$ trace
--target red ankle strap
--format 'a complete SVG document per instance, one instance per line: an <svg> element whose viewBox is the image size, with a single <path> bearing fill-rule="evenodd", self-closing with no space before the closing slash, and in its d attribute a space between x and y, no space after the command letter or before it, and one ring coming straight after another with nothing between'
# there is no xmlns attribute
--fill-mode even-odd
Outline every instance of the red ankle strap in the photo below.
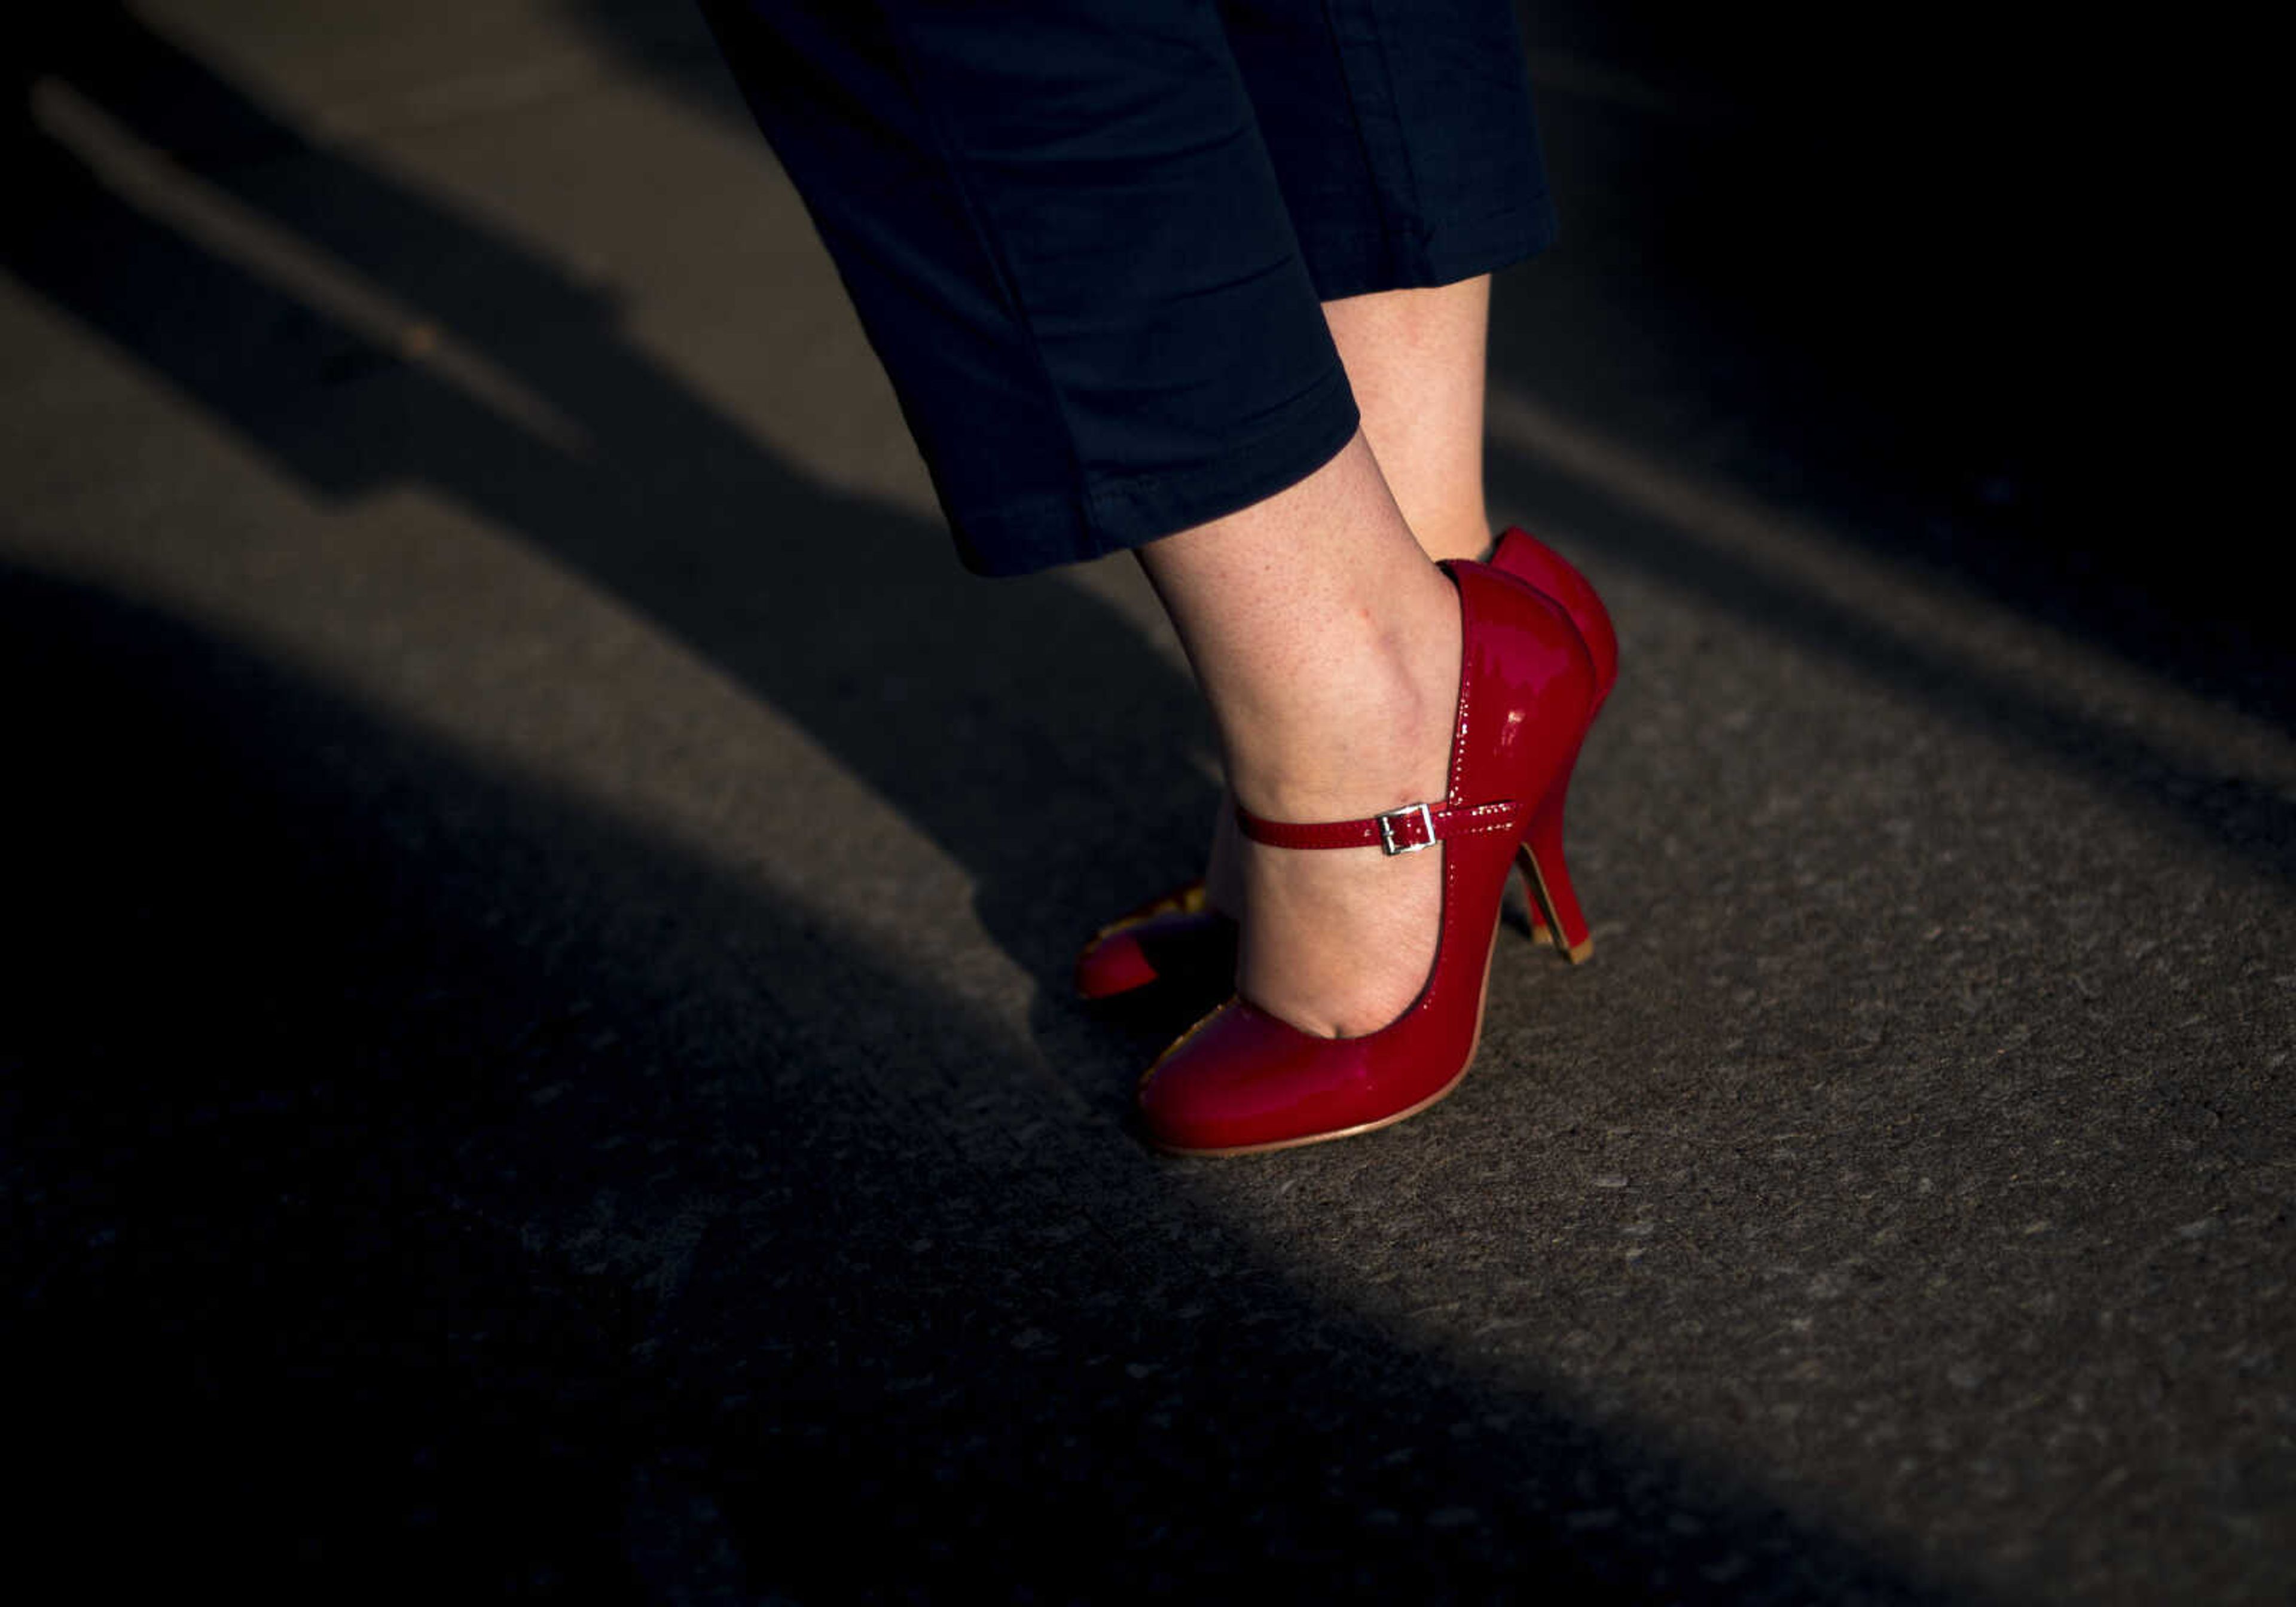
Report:
<svg viewBox="0 0 2296 1607"><path fill-rule="evenodd" d="M1234 815L1246 837L1270 847L1306 849L1380 847L1390 856L1424 849L1441 840L1469 834L1523 829L1529 811L1511 800L1474 806L1414 803L1374 816L1345 821L1300 824L1269 821L1237 806Z"/></svg>

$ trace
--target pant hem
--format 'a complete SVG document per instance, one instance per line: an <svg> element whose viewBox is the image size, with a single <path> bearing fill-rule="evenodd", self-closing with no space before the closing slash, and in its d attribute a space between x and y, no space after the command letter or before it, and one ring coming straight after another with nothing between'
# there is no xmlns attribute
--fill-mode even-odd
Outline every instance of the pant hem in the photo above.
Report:
<svg viewBox="0 0 2296 1607"><path fill-rule="evenodd" d="M1292 486L1331 461L1355 437L1359 414L1343 373L1334 362L1331 374L1295 406L1279 428L1237 446L1217 463L1181 475L1153 474L1086 482L1083 507L1067 498L1048 497L974 513L954 529L960 559L969 570L989 578L1014 577L1124 551L1241 510Z"/></svg>
<svg viewBox="0 0 2296 1607"><path fill-rule="evenodd" d="M1439 287L1499 270L1541 254L1555 242L1560 223L1550 196L1543 193L1533 203L1460 225L1451 225L1414 250L1402 250L1392 238L1365 238L1353 260L1340 260L1328 243L1316 265L1316 289L1320 300L1332 301L1394 290Z"/></svg>

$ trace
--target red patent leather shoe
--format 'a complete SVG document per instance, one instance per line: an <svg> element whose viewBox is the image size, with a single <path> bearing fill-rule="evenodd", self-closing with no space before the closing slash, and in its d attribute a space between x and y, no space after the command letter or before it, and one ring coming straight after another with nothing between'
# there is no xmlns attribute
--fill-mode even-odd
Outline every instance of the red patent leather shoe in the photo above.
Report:
<svg viewBox="0 0 2296 1607"><path fill-rule="evenodd" d="M1075 972L1076 992L1090 1001L1111 998L1168 980L1194 985L1209 978L1232 978L1238 934L1234 918L1210 906L1199 877L1128 913L1097 931L1078 954ZM1564 558L1517 527L1499 536L1489 565L1524 581L1562 606L1579 633L1592 660L1596 678L1597 709L1616 680L1617 640L1607 610L1585 577ZM1591 956L1592 938L1573 900L1566 921L1551 920L1551 890L1542 892L1537 877L1525 868L1533 940L1550 940L1574 965ZM1210 991L1213 998L1225 985L1224 980Z"/></svg>
<svg viewBox="0 0 2296 1607"><path fill-rule="evenodd" d="M1542 842L1546 822L1559 834L1562 790L1598 699L1596 674L1585 641L1558 603L1483 564L1445 563L1459 592L1463 627L1460 685L1447 789L1442 799L1411 804L1365 819L1301 825L1266 821L1238 808L1239 827L1256 842L1305 850L1379 846L1390 855L1437 848L1443 857L1442 912L1435 960L1418 998L1390 1025L1361 1037L1322 1038L1304 1032L1239 996L1220 1006L1166 1051L1143 1078L1138 1099L1152 1140L1183 1154L1232 1154L1274 1149L1366 1132L1411 1116L1447 1095L1464 1075L1479 1045L1489 963L1505 882L1520 853L1537 859L1538 881L1575 913L1558 840Z"/></svg>
<svg viewBox="0 0 2296 1607"><path fill-rule="evenodd" d="M1221 996L1233 983L1238 937L1235 920L1209 905L1204 881L1199 877L1126 914L1097 932L1078 955L1074 983L1079 996L1093 1000L1111 998L1159 984L1210 983L1205 1004Z"/></svg>

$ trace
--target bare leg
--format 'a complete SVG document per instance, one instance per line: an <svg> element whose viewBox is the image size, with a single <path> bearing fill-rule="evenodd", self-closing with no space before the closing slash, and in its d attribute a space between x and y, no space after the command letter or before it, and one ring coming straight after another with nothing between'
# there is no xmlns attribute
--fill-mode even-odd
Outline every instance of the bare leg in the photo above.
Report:
<svg viewBox="0 0 2296 1607"><path fill-rule="evenodd" d="M1138 556L1173 619L1215 716L1233 793L1257 814L1307 822L1361 816L1444 793L1459 673L1460 627L1456 592L1419 548L1361 435L1328 464L1292 488L1242 512L1145 545ZM1300 853L1237 841L1236 865L1247 916L1239 963L1238 987L1257 1003L1308 1032L1352 1036L1385 1027L1416 996L1432 961L1440 906L1439 855L1387 857L1375 849Z"/></svg>
<svg viewBox="0 0 2296 1607"><path fill-rule="evenodd" d="M1481 558L1491 545L1483 481L1484 401L1490 280L1484 275L1440 287L1380 292L1324 304L1324 311L1358 405L1363 432L1404 521L1430 559ZM1205 875L1211 906L1240 916L1248 895L1229 800L1222 800ZM1305 546L1293 562L1320 562Z"/></svg>
<svg viewBox="0 0 2296 1607"><path fill-rule="evenodd" d="M1490 280L1485 275L1439 287L1385 291L1324 304L1324 310L1358 405L1365 433L1405 519L1431 559L1481 558L1491 537L1483 484L1484 403Z"/></svg>

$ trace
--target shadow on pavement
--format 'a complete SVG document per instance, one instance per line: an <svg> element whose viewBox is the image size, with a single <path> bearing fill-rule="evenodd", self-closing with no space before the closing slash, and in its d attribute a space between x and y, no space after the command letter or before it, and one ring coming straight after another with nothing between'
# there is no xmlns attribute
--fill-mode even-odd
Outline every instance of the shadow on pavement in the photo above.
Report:
<svg viewBox="0 0 2296 1607"><path fill-rule="evenodd" d="M708 865L375 719L230 646L118 599L21 574L0 586L0 647L15 685L70 687L25 732L22 927L41 936L1 1037L16 1229L4 1252L45 1406L36 1450L54 1520L135 1513L154 1574L254 1556L302 1592L460 1577L482 1592L662 1600L1332 1595L1405 1601L1488 1598L1532 1582L1553 1600L1922 1600L1933 1587L1657 1442L1587 1425L1566 1401L1493 1393L1308 1301L1168 1187L1168 1173L1020 1073L997 1031ZM1035 977L1060 974L1078 911L1118 907L1141 891L1108 844L1189 842L1211 799L1174 757L1201 739L1181 678L1111 609L1058 581L985 586L957 573L935 530L808 484L619 336L614 308L487 227L306 140L206 66L116 12L55 25L18 57L257 214L345 262L475 347L586 438L576 451L135 206L15 106L8 268L324 496L418 483L450 497L649 615L796 724L931 837L973 880L986 930ZM1655 527L1603 519L1624 559L1825 646L1849 627ZM2150 622L2133 638L2043 586L2069 619L2207 686L2218 661ZM722 94L719 70L652 8L614 7L652 62ZM1883 655L1868 667L1964 714L1982 694L1930 665ZM820 972L820 1013L792 1012L749 981L784 964ZM1501 371L1538 377L1521 320L1501 327ZM2005 597L2050 571L2049 543L2005 582L1971 571ZM2255 855L2274 828L2239 814L2224 840ZM1114 1080L1084 1093L1103 1118L1124 1104ZM1033 829L1011 830L1014 791L1032 799Z"/></svg>
<svg viewBox="0 0 2296 1607"><path fill-rule="evenodd" d="M308 141L195 59L120 12L56 29L45 72L177 163L465 340L563 421L560 432L521 420L331 312L253 274L118 194L77 154L29 119L20 97L12 155L20 201L0 232L0 259L20 280L160 374L318 495L348 498L398 485L424 485L512 533L654 620L803 728L964 866L988 932L1033 975L1061 975L1072 956L1078 913L1135 902L1141 860L1110 865L1110 844L1193 844L1216 802L1200 771L1175 760L1202 747L1206 734L1187 680L1108 606L1056 578L987 586L957 569L942 532L906 516L826 493L791 471L620 336L613 307L480 224ZM1029 829L1013 829L1015 791L1028 798Z"/></svg>
<svg viewBox="0 0 2296 1607"><path fill-rule="evenodd" d="M1424 1601L1488 1597L1532 1580L1552 1600L1927 1598L1929 1589L1734 1480L1540 1398L1496 1395L1308 1302L1174 1193L1164 1168L1023 1075L992 1030L720 872L361 712L233 646L118 598L17 571L0 582L0 648L12 685L49 687L18 730L19 930L37 933L2 1034L19 1365L42 1385L18 1445L44 1487L32 1528L78 1544L82 1577L228 1570L247 1594L431 1587L578 1599L1089 1599L1278 1594ZM1201 819L1201 784L1180 776L1111 821L1110 775L1162 774L1196 733L1173 671L1097 603L1059 585L981 586L955 574L927 529L808 488L612 335L610 311L474 224L308 143L196 61L112 12L21 56L209 181L468 335L596 443L578 456L130 204L29 119L16 125L8 267L325 496L418 481L522 535L673 628L870 780L977 877L989 928L1040 975L1065 958L1070 911L1111 900L1087 863L1113 834L1168 841ZM820 980L821 1014L793 1013L750 980L802 965ZM1016 783L1044 801L1039 829L1015 841L1004 808Z"/></svg>
<svg viewBox="0 0 2296 1607"><path fill-rule="evenodd" d="M720 872L401 730L184 625L87 589L12 572L0 580L0 656L12 684L70 687L19 731L19 840L38 843L12 901L25 950L1 1035L12 1225L4 1249L19 1369L39 1386L16 1449L40 1480L27 1534L131 1533L75 1562L82 1583L229 1572L241 1594L379 1595L455 1580L457 1595L611 1600L1493 1599L1534 1583L1541 1600L1916 1600L1935 1593L1657 1443L1584 1425L1564 1400L1495 1394L1305 1300L1172 1193L1167 1170L1023 1075L993 1031ZM777 1006L753 979L810 966L824 1015Z"/></svg>

